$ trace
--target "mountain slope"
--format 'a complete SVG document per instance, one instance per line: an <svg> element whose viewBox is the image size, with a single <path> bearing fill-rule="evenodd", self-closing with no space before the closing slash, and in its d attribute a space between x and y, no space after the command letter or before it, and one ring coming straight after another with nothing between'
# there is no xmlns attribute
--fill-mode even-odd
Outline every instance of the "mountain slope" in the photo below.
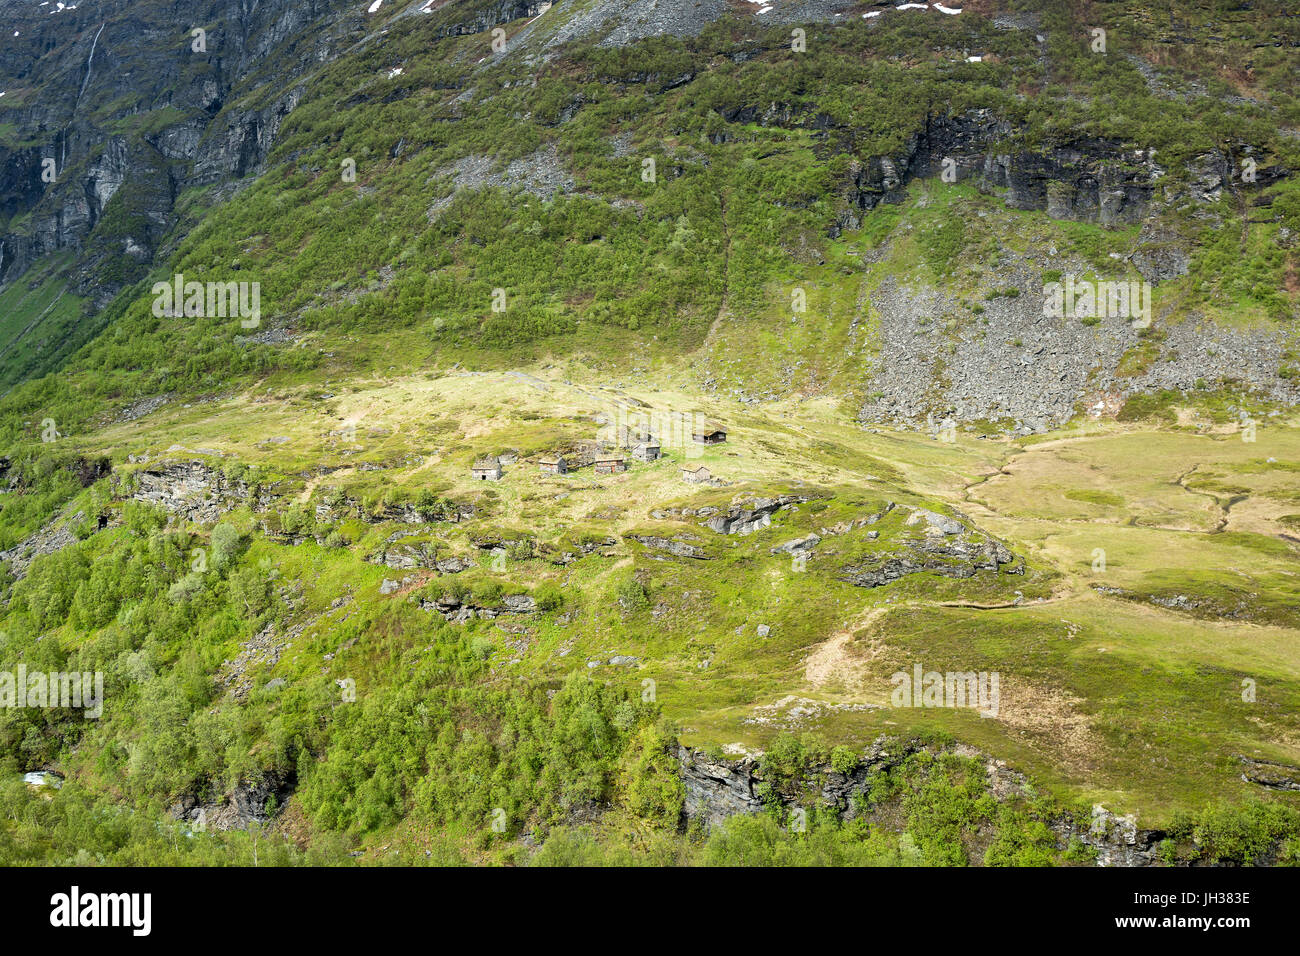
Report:
<svg viewBox="0 0 1300 956"><path fill-rule="evenodd" d="M1300 841L1295 491L1300 127L1296 25L1283 4L984 3L902 10L891 4L385 3L109 6L45 13L4 6L30 43L5 52L2 288L0 560L6 568L0 661L104 675L103 718L61 709L0 709L7 820L0 847L7 860L76 860L81 824L135 806L142 826L107 830L88 851L107 862L243 860L265 825L283 861L720 861L730 857L886 864L1293 862ZM989 708L898 705L896 676L997 674L1001 698ZM1130 290L1147 311L1052 310L1054 289L1103 283ZM40 768L67 780L50 802L15 781ZM68 177L38 187L41 158L66 141ZM177 17L207 29L207 54L195 57ZM476 480L482 458L502 461L501 481ZM647 436L662 442L663 458L635 457ZM714 421L726 442L696 442Z"/></svg>

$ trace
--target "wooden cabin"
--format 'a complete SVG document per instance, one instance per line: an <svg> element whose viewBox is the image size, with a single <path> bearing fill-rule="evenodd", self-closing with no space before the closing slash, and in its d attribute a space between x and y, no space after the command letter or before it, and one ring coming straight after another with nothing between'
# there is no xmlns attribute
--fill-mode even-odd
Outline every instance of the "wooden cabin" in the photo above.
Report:
<svg viewBox="0 0 1300 956"><path fill-rule="evenodd" d="M727 441L727 433L726 428L718 423L710 421L704 421L693 428L692 438L696 443L708 445L723 443Z"/></svg>

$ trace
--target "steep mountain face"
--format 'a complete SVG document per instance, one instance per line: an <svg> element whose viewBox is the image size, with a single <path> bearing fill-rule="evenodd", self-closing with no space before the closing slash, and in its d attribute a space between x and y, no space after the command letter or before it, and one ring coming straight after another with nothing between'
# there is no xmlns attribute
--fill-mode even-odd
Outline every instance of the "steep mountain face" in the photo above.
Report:
<svg viewBox="0 0 1300 956"><path fill-rule="evenodd" d="M0 210L5 218L0 284L16 280L36 261L65 249L78 254L71 282L100 309L123 285L143 275L178 218L176 204L183 191L258 173L282 123L301 95L297 83L306 70L333 55L348 34L344 4L316 2L143 3L127 0L61 5L9 0L0 7L0 19L13 35L0 55L5 88L2 109L5 133L0 151Z"/></svg>
<svg viewBox="0 0 1300 956"><path fill-rule="evenodd" d="M521 861L573 852L572 831L714 863L748 840L797 852L796 819L818 828L842 859L870 863L1269 862L1300 859L1295 713L1300 704L1296 475L1300 473L1300 24L1284 0L1245 4L975 0L959 5L850 0L286 0L0 2L0 635L0 664L103 673L104 719L0 706L0 774L48 770L79 782L51 800L0 786L0 860L242 860L245 827L267 825L286 861L427 858L430 832L449 857ZM926 696L933 674L952 687L994 675L1004 697L974 711ZM83 826L127 803L138 830ZM898 704L890 686L915 673L916 699Z"/></svg>
<svg viewBox="0 0 1300 956"><path fill-rule="evenodd" d="M570 293L530 275L521 291L534 315L489 323L498 338L534 340L597 323L679 324L694 349L707 322L699 379L750 398L821 386L799 375L776 391L736 382L726 354L774 304L772 247L745 252L748 228L732 233L725 204L753 167L787 236L814 229L833 241L858 232L874 208L903 204L918 181L968 186L1012 209L1104 228L1120 273L1169 290L1154 306L1162 318L1195 317L1243 304L1235 292L1214 304L1180 286L1209 237L1242 226L1247 258L1272 274L1250 285L1251 308L1276 319L1295 310L1297 202L1288 172L1295 149L1284 88L1264 88L1214 99L1204 86L1161 75L1144 57L1184 60L1206 45L1227 59L1252 39L1269 39L1249 55L1278 77L1295 40L1268 6L1226 25L1193 10L1154 31L1136 8L1107 11L1121 53L1090 52L1085 27L1062 7L1029 12L934 5L919 9L828 0L770 5L498 2L482 3L75 5L60 10L24 1L5 7L19 35L3 54L10 79L0 103L1 286L33 288L0 335L0 380L10 383L55 369L119 310L139 310L138 292L107 308L123 290L149 277L216 266L185 255L184 237L200 223L218 234L235 227L290 255L287 232L241 213L303 175L321 185L323 164L361 163L361 197L377 193L410 242L418 239L417 200L455 231L443 209L454 197L501 189L572 203L610 202L619 235L642 232L647 189L633 187L647 160L666 164L655 178L663 216L689 192L712 196L677 214L675 246L712 265L698 277L675 276L646 303L627 281L613 297L583 292L564 310L535 305ZM270 347L342 303L386 314L414 282L413 263L362 252L352 268L319 274L330 295L280 275L283 265L227 243L215 281L258 280L266 289ZM914 393L885 396L887 420L976 419L974 391L903 364ZM880 417L863 369L880 369L887 336L829 361L840 393L863 398L864 418ZM1010 421L1060 422L1091 392L1124 392L1114 381L1082 382L1070 373L1042 406L1003 410ZM1135 343L1127 331L1102 329L1081 366L1112 376ZM1281 396L1284 343L1265 333L1265 369L1248 383ZM417 307L462 330L471 320L465 303L423 294ZM925 280L935 295L958 304L971 293L949 275ZM759 216L764 196L732 198L731 218ZM318 222L312 242L356 245L356 230L331 236ZM1144 386L1187 385L1211 370L1198 367ZM1008 288L1015 269L992 262L983 280ZM680 266L665 262L641 273L642 291ZM327 214L318 194L294 199L310 216ZM807 351L775 357L773 366L809 363ZM470 250L457 255L468 276L481 271ZM377 288L357 279L366 270L385 276ZM861 305L849 328L873 321Z"/></svg>

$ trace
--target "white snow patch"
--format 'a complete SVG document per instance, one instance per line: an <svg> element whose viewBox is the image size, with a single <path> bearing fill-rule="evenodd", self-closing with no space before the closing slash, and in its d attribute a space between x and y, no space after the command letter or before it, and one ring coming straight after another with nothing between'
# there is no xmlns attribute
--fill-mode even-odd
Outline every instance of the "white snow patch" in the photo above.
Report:
<svg viewBox="0 0 1300 956"><path fill-rule="evenodd" d="M387 78L391 79L397 77L403 73L403 67L396 67L387 71Z"/></svg>
<svg viewBox="0 0 1300 956"><path fill-rule="evenodd" d="M935 2L933 5L935 9L942 13L949 15L957 15L962 12L962 8L951 8Z"/></svg>
<svg viewBox="0 0 1300 956"><path fill-rule="evenodd" d="M966 62L971 63L978 63L983 61L983 56L966 56Z"/></svg>
<svg viewBox="0 0 1300 956"><path fill-rule="evenodd" d="M871 11L863 14L861 17L865 19L877 17L881 15L882 11Z"/></svg>
<svg viewBox="0 0 1300 956"><path fill-rule="evenodd" d="M382 4L383 0L375 0L368 9L368 14L373 14L378 11Z"/></svg>
<svg viewBox="0 0 1300 956"><path fill-rule="evenodd" d="M928 9L928 4L912 3L905 3L893 8L900 11L904 10L923 9Z"/></svg>

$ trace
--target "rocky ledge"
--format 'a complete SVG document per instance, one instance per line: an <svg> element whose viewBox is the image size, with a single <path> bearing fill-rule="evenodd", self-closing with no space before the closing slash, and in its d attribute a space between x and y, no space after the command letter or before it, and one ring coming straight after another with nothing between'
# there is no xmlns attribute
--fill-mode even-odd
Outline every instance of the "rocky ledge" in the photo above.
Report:
<svg viewBox="0 0 1300 956"><path fill-rule="evenodd" d="M248 829L252 825L266 824L293 791L294 781L292 777L269 771L259 779L241 782L220 799L205 802L198 794L190 793L181 795L168 811L171 818L189 822L195 830L227 831Z"/></svg>
<svg viewBox="0 0 1300 956"><path fill-rule="evenodd" d="M760 497L736 503L724 513L711 516L704 522L705 526L718 533L746 535L770 525L772 515L784 508L812 500L810 495L784 495L770 498ZM703 514L703 509L698 513Z"/></svg>
<svg viewBox="0 0 1300 956"><path fill-rule="evenodd" d="M659 536L648 535L627 534L626 538L637 542L650 549L667 553L676 556L704 560L710 559L710 555L700 548L686 540L681 536L672 539Z"/></svg>
<svg viewBox="0 0 1300 956"><path fill-rule="evenodd" d="M909 575L926 572L959 579L971 578L980 571L1024 573L1024 562L998 541L956 519L923 509L914 509L905 526L923 528L922 536L899 539L894 550L882 552L863 562L845 567L839 578L857 586L872 588L886 585Z"/></svg>
<svg viewBox="0 0 1300 956"><path fill-rule="evenodd" d="M990 791L998 801L1029 794L1028 782L1022 775L978 750L962 745L937 749L914 739L892 739L882 736L865 749L849 772L840 772L827 765L811 767L801 782L804 801L812 794L817 802L836 811L843 820L852 820L863 812L858 797L869 793L872 779L902 764L910 756L923 750L937 755L946 751L984 761ZM795 797L766 786L759 763L751 754L733 758L712 757L699 750L679 746L676 754L685 790L683 825L696 821L709 829L736 815L758 813L767 806L759 793L787 808L798 805ZM1118 816L1097 805L1086 823L1065 815L1050 823L1061 851L1075 841L1095 851L1098 866L1159 866L1158 844L1166 837L1165 831L1139 828L1132 816Z"/></svg>
<svg viewBox="0 0 1300 956"><path fill-rule="evenodd" d="M197 460L162 464L144 468L131 476L130 498L150 503L198 523L208 524L217 522L222 515L240 504L248 503L256 510L265 510L275 499L269 489L260 489L256 497L247 482L230 480L219 470Z"/></svg>
<svg viewBox="0 0 1300 956"><path fill-rule="evenodd" d="M485 619L492 619L504 614L526 614L536 612L536 602L530 595L505 595L498 606L490 607L479 605L463 599L450 596L444 596L421 600L420 605L425 610L441 613L449 623L460 624L466 623L476 618Z"/></svg>

